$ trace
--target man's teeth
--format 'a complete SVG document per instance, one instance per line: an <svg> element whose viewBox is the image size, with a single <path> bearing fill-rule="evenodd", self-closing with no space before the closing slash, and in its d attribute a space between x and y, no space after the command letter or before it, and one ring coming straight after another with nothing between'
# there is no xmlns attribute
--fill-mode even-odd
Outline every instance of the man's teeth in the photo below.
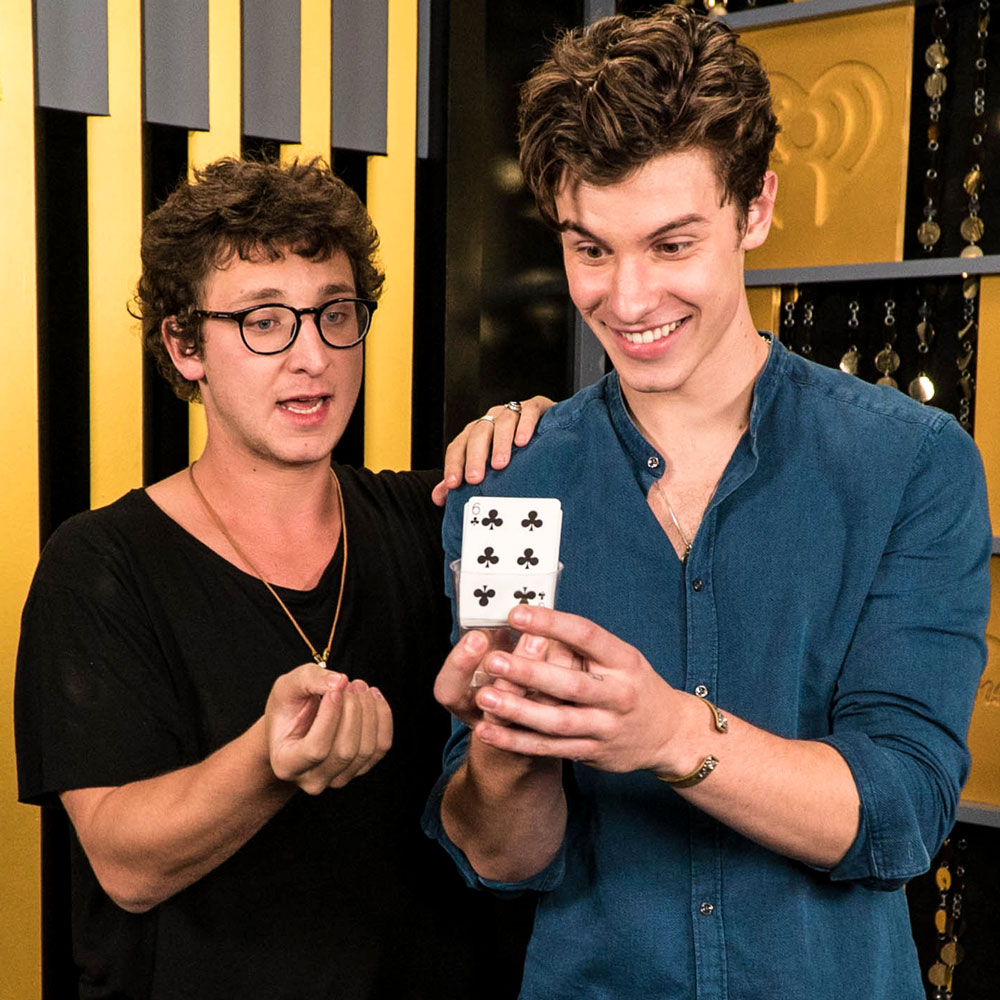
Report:
<svg viewBox="0 0 1000 1000"><path fill-rule="evenodd" d="M683 321L682 319L660 327L645 330L640 332L622 332L622 336L629 342L635 344L647 344L652 343L671 333L679 327Z"/></svg>
<svg viewBox="0 0 1000 1000"><path fill-rule="evenodd" d="M306 404L305 401L285 401L280 404L282 407L294 413L301 414L310 414L316 412L322 405L325 397L320 397L310 404Z"/></svg>

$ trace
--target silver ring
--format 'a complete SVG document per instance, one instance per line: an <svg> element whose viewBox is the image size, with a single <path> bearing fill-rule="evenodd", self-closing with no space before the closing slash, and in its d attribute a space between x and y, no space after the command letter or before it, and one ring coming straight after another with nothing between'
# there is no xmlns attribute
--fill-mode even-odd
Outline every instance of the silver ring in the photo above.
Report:
<svg viewBox="0 0 1000 1000"><path fill-rule="evenodd" d="M476 422L485 421L495 424L496 418L489 414L485 414L479 417Z"/></svg>
<svg viewBox="0 0 1000 1000"><path fill-rule="evenodd" d="M522 405L520 401L513 400L504 404L505 409L512 411L519 414L522 412Z"/></svg>

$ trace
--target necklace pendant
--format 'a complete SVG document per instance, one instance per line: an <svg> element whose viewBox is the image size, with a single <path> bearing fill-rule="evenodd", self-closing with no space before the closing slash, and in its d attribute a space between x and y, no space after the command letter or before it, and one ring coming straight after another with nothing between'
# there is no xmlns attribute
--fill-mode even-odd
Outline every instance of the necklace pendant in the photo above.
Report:
<svg viewBox="0 0 1000 1000"><path fill-rule="evenodd" d="M329 653L329 649L323 652L313 652L313 659L319 666L326 667Z"/></svg>

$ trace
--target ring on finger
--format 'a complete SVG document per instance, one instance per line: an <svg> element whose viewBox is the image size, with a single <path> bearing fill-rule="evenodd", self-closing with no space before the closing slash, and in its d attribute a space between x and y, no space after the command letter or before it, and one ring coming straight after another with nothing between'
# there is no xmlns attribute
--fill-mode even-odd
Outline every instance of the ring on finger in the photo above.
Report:
<svg viewBox="0 0 1000 1000"><path fill-rule="evenodd" d="M504 404L505 409L506 409L519 414L522 412L522 403L516 400L511 400Z"/></svg>
<svg viewBox="0 0 1000 1000"><path fill-rule="evenodd" d="M476 422L485 421L495 424L496 418L488 413L479 417Z"/></svg>

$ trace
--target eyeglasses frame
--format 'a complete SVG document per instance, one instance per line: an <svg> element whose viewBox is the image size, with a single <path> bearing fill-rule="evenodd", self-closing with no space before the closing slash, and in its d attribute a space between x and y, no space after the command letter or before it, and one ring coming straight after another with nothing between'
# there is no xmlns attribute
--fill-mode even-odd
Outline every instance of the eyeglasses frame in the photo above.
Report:
<svg viewBox="0 0 1000 1000"><path fill-rule="evenodd" d="M291 348L298 336L302 326L302 316L312 315L318 334L325 345L335 350L346 350L354 348L363 342L370 331L373 316L378 304L376 300L348 296L330 299L315 307L297 308L284 303L261 303L243 310L227 312L199 309L192 310L190 315L200 318L229 319L237 322L241 339L249 351L259 356L272 356L285 352ZM243 323L246 316L257 310L276 307L285 308L295 315L295 325L287 343L280 349L272 351L260 351L250 346L244 332ZM354 343L345 345L330 343L323 334L318 319L319 314L330 306L342 303L360 303L365 305L369 310L368 325L364 332Z"/></svg>

